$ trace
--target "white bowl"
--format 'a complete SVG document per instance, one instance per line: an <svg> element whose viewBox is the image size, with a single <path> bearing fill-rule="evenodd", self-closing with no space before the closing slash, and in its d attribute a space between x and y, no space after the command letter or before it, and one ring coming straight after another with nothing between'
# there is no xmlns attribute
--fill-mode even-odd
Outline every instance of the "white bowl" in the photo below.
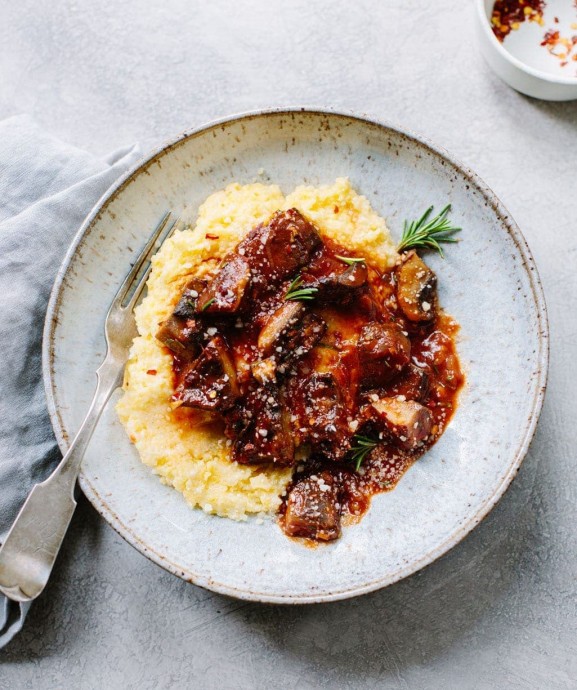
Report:
<svg viewBox="0 0 577 690"><path fill-rule="evenodd" d="M499 77L516 90L535 98L553 101L565 101L577 99L577 76L558 75L533 67L509 52L493 33L490 22L494 0L476 0L477 30L481 51L486 61ZM545 50L534 37L520 38L528 33L519 31L518 36L514 36L517 54L528 56L533 52L536 64L542 63ZM577 69L577 63L573 63ZM507 40L511 39L512 33Z"/></svg>
<svg viewBox="0 0 577 690"><path fill-rule="evenodd" d="M83 462L80 485L97 509L134 547L176 575L207 588L239 598L280 603L301 603L341 599L384 587L424 567L460 541L494 506L518 470L534 431L543 398L547 367L547 321L543 296L532 257L516 225L491 191L471 172L441 150L408 133L388 125L338 113L296 110L263 112L221 121L175 138L121 179L92 210L69 252L55 284L47 316L44 345L44 372L49 409L59 444L64 451L82 421L94 389L94 372L103 358L103 324L108 305L136 254L167 207L179 214L185 206L197 207L209 194L234 181L253 182L260 169L286 192L303 183L318 185L348 174L352 183L387 220L393 234L399 238L404 218L417 216L431 204L453 203L452 220L463 229L460 242L446 251L446 260L431 254L426 259L439 276L440 302L462 325L459 353L468 380L455 415L440 441L408 471L394 491L374 497L369 512L359 524L346 528L340 541L313 550L288 539L274 522L233 522L189 508L181 494L163 484L143 465L111 406L107 407Z"/></svg>

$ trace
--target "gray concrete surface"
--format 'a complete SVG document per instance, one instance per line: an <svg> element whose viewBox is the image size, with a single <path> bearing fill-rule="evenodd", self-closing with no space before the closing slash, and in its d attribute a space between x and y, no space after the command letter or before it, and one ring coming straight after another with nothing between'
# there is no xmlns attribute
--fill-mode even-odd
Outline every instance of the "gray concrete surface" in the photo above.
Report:
<svg viewBox="0 0 577 690"><path fill-rule="evenodd" d="M527 236L544 281L553 338L548 396L532 448L516 480L498 507L465 542L423 572L384 591L346 602L301 608L256 605L231 600L185 584L143 558L111 530L85 501L81 503L50 586L31 611L26 628L0 656L0 689L35 688L249 688L552 689L577 687L577 501L576 476L577 248L577 103L549 104L522 97L498 81L475 51L472 2L457 0L290 0L215 1L169 0L157 3L129 0L21 0L0 2L0 117L26 111L54 133L97 154L138 140L146 147L179 130L222 115L263 106L301 104L348 108L400 122L442 144L476 170L505 202Z"/></svg>

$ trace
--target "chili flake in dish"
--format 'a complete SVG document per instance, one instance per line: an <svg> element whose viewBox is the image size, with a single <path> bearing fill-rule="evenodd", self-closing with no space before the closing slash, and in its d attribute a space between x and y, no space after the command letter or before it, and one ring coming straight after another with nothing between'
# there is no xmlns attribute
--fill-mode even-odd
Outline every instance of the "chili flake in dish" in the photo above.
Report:
<svg viewBox="0 0 577 690"><path fill-rule="evenodd" d="M544 16L545 0L496 0L493 7L491 19L492 30L501 43L512 30L518 30L523 22L527 20L538 24L544 26Z"/></svg>

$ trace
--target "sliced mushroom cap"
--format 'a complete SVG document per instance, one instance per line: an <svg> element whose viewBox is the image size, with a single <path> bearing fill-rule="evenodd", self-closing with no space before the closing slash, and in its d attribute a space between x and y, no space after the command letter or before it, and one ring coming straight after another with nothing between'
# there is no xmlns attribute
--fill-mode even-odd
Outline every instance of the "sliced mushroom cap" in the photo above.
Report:
<svg viewBox="0 0 577 690"><path fill-rule="evenodd" d="M267 289L294 275L303 266L307 263L313 250L322 243L314 226L295 208L284 211L277 211L267 224L258 226L240 243L237 252L248 260L253 271L254 281L263 289Z"/></svg>
<svg viewBox="0 0 577 690"><path fill-rule="evenodd" d="M401 396L408 400L414 400L418 402L423 402L429 393L430 387L430 376L424 369L412 363L410 363L391 383L388 390L390 397Z"/></svg>
<svg viewBox="0 0 577 690"><path fill-rule="evenodd" d="M433 418L429 409L416 401L385 397L372 402L364 411L366 416L389 434L397 445L407 450L414 450L421 445L428 437L431 431L433 423Z"/></svg>
<svg viewBox="0 0 577 690"><path fill-rule="evenodd" d="M327 325L321 316L313 313L307 313L305 305L301 302L293 301L287 301L274 312L260 332L258 339L258 346L264 356L269 357L273 356L279 365L279 371L283 373L283 366L300 358L310 351L321 339L326 331Z"/></svg>
<svg viewBox="0 0 577 690"><path fill-rule="evenodd" d="M419 257L414 251L408 251L402 258L402 263L396 268L397 292L397 299L400 307L407 319L414 322L424 322L432 320L436 316L437 304L437 279L434 273Z"/></svg>
<svg viewBox="0 0 577 690"><path fill-rule="evenodd" d="M200 346L203 330L203 326L198 319L183 319L172 315L165 321L161 325L159 330L156 335L156 338L172 351L176 355L182 359L189 360L194 359L200 353Z"/></svg>
<svg viewBox="0 0 577 690"><path fill-rule="evenodd" d="M350 448L350 439L353 432L349 429L347 399L346 392L341 390L335 373L314 371L306 378L299 382L299 388L296 398L291 400L293 410L298 417L299 433L299 442L307 443L318 453L328 459L335 461L342 460Z"/></svg>
<svg viewBox="0 0 577 690"><path fill-rule="evenodd" d="M406 367L410 361L411 346L409 338L405 335L400 327L395 323L382 323L374 322L362 326L357 346L359 355L360 374L362 385L372 387L385 384Z"/></svg>
<svg viewBox="0 0 577 690"><path fill-rule="evenodd" d="M207 281L199 278L194 278L188 282L174 310L173 315L174 316L181 319L193 319L197 311L197 303L199 296L206 287Z"/></svg>
<svg viewBox="0 0 577 690"><path fill-rule="evenodd" d="M206 285L206 281L194 277L186 286L181 295L172 315L160 325L156 338L177 355L183 359L189 360L193 359L199 354L203 328L201 321L196 315L196 303L199 295Z"/></svg>
<svg viewBox="0 0 577 690"><path fill-rule="evenodd" d="M329 541L339 538L341 531L341 510L339 502L339 487L336 479L328 470L301 479L296 482L290 491L286 503L286 508L283 520L285 532L290 536L309 538L324 541Z"/></svg>
<svg viewBox="0 0 577 690"><path fill-rule="evenodd" d="M252 362L250 366L253 377L262 384L264 384L275 381L276 377L276 362L274 357L269 357L262 360Z"/></svg>
<svg viewBox="0 0 577 690"><path fill-rule="evenodd" d="M289 327L287 330L283 339L283 350L280 354L283 362L292 362L311 351L323 337L327 329L327 325L323 318L319 315L314 313L306 313L300 322Z"/></svg>
<svg viewBox="0 0 577 690"><path fill-rule="evenodd" d="M353 289L361 287L366 284L368 276L368 270L366 264L364 262L356 262L351 265L343 272L338 276L338 282L342 285Z"/></svg>
<svg viewBox="0 0 577 690"><path fill-rule="evenodd" d="M231 408L240 393L238 386L236 372L231 354L227 345L222 337L216 336L210 340L198 358L184 370L180 383L177 387L173 398L174 402L181 402L183 406L193 407L205 410L221 412Z"/></svg>
<svg viewBox="0 0 577 690"><path fill-rule="evenodd" d="M285 301L271 316L261 331L258 338L258 346L265 357L269 356L273 351L274 347L279 343L289 327L297 323L304 314L306 308L302 302L298 301Z"/></svg>
<svg viewBox="0 0 577 690"><path fill-rule="evenodd" d="M303 275L304 285L316 287L317 291L315 299L326 303L335 300L348 303L353 300L359 289L366 285L368 276L368 270L365 262L356 262L350 265L333 258L322 257L316 262Z"/></svg>
<svg viewBox="0 0 577 690"><path fill-rule="evenodd" d="M197 303L198 312L217 313L236 313L240 308L251 281L251 271L248 261L241 256L232 254L225 258L223 265L213 279L199 297Z"/></svg>
<svg viewBox="0 0 577 690"><path fill-rule="evenodd" d="M291 466L294 462L294 443L291 431L289 414L285 405L281 401L281 393L275 383L269 383L251 390L241 408L235 412L235 418L234 423L239 431L236 435L232 454L233 460L241 464L261 464L268 463L279 466Z"/></svg>

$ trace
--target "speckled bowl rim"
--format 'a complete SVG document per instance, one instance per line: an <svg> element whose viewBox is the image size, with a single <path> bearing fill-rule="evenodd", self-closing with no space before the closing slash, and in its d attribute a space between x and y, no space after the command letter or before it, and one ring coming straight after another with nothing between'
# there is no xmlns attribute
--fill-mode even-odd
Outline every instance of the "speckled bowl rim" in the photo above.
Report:
<svg viewBox="0 0 577 690"><path fill-rule="evenodd" d="M303 107L280 107L247 112L222 118L183 132L154 150L125 173L97 202L77 233L60 267L50 296L43 333L42 368L48 410L60 449L64 454L69 446L69 439L55 402L54 361L56 320L62 294L63 282L73 257L80 248L109 202L116 198L135 177L157 160L190 138L198 136L223 125L270 116L308 114L353 120L395 132L423 147L459 170L481 193L513 240L523 260L533 294L539 329L538 373L534 385L534 400L521 442L511 457L509 470L496 490L476 512L441 544L411 563L403 566L394 573L362 585L324 594L275 596L265 593L236 588L192 572L186 572L142 541L129 525L123 523L81 471L79 481L81 489L96 509L115 530L129 543L155 563L184 580L221 594L250 601L287 604L317 603L341 600L378 590L414 574L446 553L463 539L494 507L506 490L517 473L533 437L544 399L548 371L549 349L548 319L543 291L535 263L526 241L517 225L498 198L479 177L445 150L422 137L386 121L329 108Z"/></svg>

